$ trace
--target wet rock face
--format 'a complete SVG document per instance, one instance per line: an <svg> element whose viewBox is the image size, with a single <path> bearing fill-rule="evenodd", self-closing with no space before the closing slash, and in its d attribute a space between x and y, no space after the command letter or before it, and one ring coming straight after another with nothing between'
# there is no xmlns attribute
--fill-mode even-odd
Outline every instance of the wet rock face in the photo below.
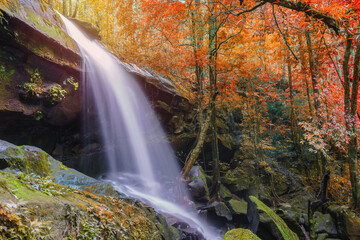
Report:
<svg viewBox="0 0 360 240"><path fill-rule="evenodd" d="M165 239L178 240L206 240L202 234L196 229L189 226L189 224L178 218L174 216L170 215L165 215L164 223L165 222L167 223L165 224L170 226L170 231Z"/></svg>
<svg viewBox="0 0 360 240"><path fill-rule="evenodd" d="M101 40L100 31L101 30L97 28L91 24L87 22L85 22L75 18L70 18L70 20L76 24L78 26L86 33L88 37L99 40Z"/></svg>
<svg viewBox="0 0 360 240"><path fill-rule="evenodd" d="M81 59L77 52L77 47L71 39L65 32L60 20L55 13L49 9L41 7L38 1L11 1L9 9L2 9L4 19L0 25L0 135L2 139L6 139L20 145L31 144L44 148L47 152L51 152L55 143L63 136L74 130L81 113L80 90L75 91L73 86L64 83L68 78L73 78L75 82L79 82ZM54 104L48 104L46 98L50 88L56 84L66 91L66 98ZM33 79L35 71L39 76L38 80ZM70 131L62 129L65 125ZM34 92L33 98L27 98Z"/></svg>

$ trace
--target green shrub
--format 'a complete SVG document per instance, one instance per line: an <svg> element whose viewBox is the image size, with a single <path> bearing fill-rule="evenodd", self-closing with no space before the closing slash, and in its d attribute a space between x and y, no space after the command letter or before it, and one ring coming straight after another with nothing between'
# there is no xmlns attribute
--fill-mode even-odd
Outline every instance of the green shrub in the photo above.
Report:
<svg viewBox="0 0 360 240"><path fill-rule="evenodd" d="M50 103L54 104L61 101L65 98L67 91L64 89L63 89L61 85L57 84L51 86L48 91L47 95L47 99Z"/></svg>

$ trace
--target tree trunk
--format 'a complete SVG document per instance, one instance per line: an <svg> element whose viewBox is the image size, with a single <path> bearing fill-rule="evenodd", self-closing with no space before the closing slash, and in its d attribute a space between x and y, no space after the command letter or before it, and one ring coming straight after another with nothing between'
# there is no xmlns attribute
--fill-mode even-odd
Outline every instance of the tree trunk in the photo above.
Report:
<svg viewBox="0 0 360 240"><path fill-rule="evenodd" d="M63 15L66 16L67 16L67 11L68 13L67 8L67 1L65 0L63 0Z"/></svg>
<svg viewBox="0 0 360 240"><path fill-rule="evenodd" d="M191 169L199 155L201 151L205 141L206 135L207 130L209 129L211 117L211 110L210 113L207 114L208 116L204 123L201 126L200 131L197 138L195 147L193 148L186 161L183 170L183 176L185 180Z"/></svg>
<svg viewBox="0 0 360 240"><path fill-rule="evenodd" d="M76 18L78 10L79 4L79 0L76 1L75 9L72 15L72 18Z"/></svg>
<svg viewBox="0 0 360 240"><path fill-rule="evenodd" d="M72 14L72 0L69 0L69 3L68 16L70 16L71 18Z"/></svg>
<svg viewBox="0 0 360 240"><path fill-rule="evenodd" d="M308 49L309 57L309 64L311 77L313 90L314 98L314 104L316 120L317 120L319 124L320 119L321 121L319 110L320 106L319 93L319 89L317 75L316 69L315 58L312 47L311 39L310 35L308 31L305 31L305 35Z"/></svg>
<svg viewBox="0 0 360 240"><path fill-rule="evenodd" d="M349 166L350 178L352 189L353 200L355 208L360 209L360 191L358 171L358 161L357 138L357 105L359 85L360 44L360 38L358 41L356 46L356 50L354 60L354 66L352 88L350 92L350 87L349 70L348 68L351 51L352 35L348 33L347 38L347 44L344 59L344 105L346 128L349 134L349 141L347 149L347 158Z"/></svg>
<svg viewBox="0 0 360 240"><path fill-rule="evenodd" d="M299 139L297 134L296 125L296 121L294 111L294 101L293 92L292 73L291 66L292 65L288 64L288 73L289 85L290 103L290 114L291 128L292 140L294 145L295 151L297 154L299 158L301 154L301 149Z"/></svg>
<svg viewBox="0 0 360 240"><path fill-rule="evenodd" d="M216 106L215 102L217 93L216 72L216 54L217 22L216 17L212 14L209 18L209 70L210 90L210 94L211 124L211 132L212 160L213 176L211 190L210 188L211 195L215 195L218 191L219 188L220 174L218 144L217 136L216 121Z"/></svg>
<svg viewBox="0 0 360 240"><path fill-rule="evenodd" d="M203 147L205 141L207 130L209 129L210 123L211 109L206 115L208 116L205 122L204 120L203 99L203 69L201 65L198 60L198 51L202 46L203 36L201 27L201 21L196 14L199 14L199 1L195 1L195 10L191 10L191 20L192 34L191 38L193 50L195 61L195 73L198 93L197 98L199 110L199 117L198 119L200 128L197 136L196 143L195 147L191 151L191 152L186 160L185 165L183 169L183 177L186 178L189 172L194 164L200 153Z"/></svg>

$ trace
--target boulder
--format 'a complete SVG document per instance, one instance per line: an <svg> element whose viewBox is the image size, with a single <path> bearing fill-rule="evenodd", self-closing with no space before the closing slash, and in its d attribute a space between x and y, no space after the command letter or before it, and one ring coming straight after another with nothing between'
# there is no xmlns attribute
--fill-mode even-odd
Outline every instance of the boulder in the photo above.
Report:
<svg viewBox="0 0 360 240"><path fill-rule="evenodd" d="M334 222L330 214L324 214L320 212L316 212L313 214L314 224L314 229L315 233L319 234L324 233L331 237L333 236L337 236L338 234L335 223Z"/></svg>
<svg viewBox="0 0 360 240"><path fill-rule="evenodd" d="M236 229L235 229L228 231L225 235L222 240L260 240L260 238L258 237L253 233L249 230L247 229L238 228Z"/></svg>
<svg viewBox="0 0 360 240"><path fill-rule="evenodd" d="M62 163L56 160L39 148L31 146L17 146L2 140L0 140L0 170L4 170L10 172L14 172L19 171L25 174L30 174L35 177L42 177L53 180L52 182L77 189L90 191L99 194L114 195L118 195L111 185L87 176L73 169L65 167Z"/></svg>
<svg viewBox="0 0 360 240"><path fill-rule="evenodd" d="M188 184L188 188L189 186L191 196L195 199L199 201L208 201L209 199L209 191L207 183L206 176L203 170L200 166L193 166L189 173L190 182Z"/></svg>
<svg viewBox="0 0 360 240"><path fill-rule="evenodd" d="M336 221L341 238L346 239L355 240L360 239L360 219L359 215L358 215L345 206L329 206L328 210L330 214Z"/></svg>
<svg viewBox="0 0 360 240"><path fill-rule="evenodd" d="M219 190L219 194L222 199L225 200L230 200L232 198L232 194L228 188L227 188L222 184L220 184Z"/></svg>
<svg viewBox="0 0 360 240"><path fill-rule="evenodd" d="M225 203L221 202L215 202L211 205L214 207L216 215L220 217L224 217L225 218L229 221L233 220L232 219L232 215L229 209L226 205Z"/></svg>
<svg viewBox="0 0 360 240"><path fill-rule="evenodd" d="M162 234L159 228L161 224L155 215L140 203L133 200L125 199L120 199L108 196L100 195L71 188L51 182L52 181L34 177L0 171L0 220L1 224L0 233L0 239L120 239L171 239Z"/></svg>
<svg viewBox="0 0 360 240"><path fill-rule="evenodd" d="M246 201L241 199L242 200L236 200L232 199L227 203L230 205L230 209L236 214L241 215L246 215L247 213L247 211L248 205Z"/></svg>

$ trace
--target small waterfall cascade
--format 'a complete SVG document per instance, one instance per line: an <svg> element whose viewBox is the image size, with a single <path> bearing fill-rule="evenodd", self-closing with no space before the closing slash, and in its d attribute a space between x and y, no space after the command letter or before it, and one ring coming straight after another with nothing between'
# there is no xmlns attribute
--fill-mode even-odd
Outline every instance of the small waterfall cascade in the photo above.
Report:
<svg viewBox="0 0 360 240"><path fill-rule="evenodd" d="M84 91L90 96L97 113L104 146L106 146L106 155L108 167L107 180L112 182L120 191L132 197L145 202L160 212L171 214L184 221L204 235L205 239L218 239L197 217L196 214L182 206L189 197L186 188L177 180L180 170L172 149L160 124L144 93L133 77L122 68L117 58L108 52L105 48L95 41L90 39L70 21L60 14L69 34L78 45L83 58L83 80L85 87ZM85 105L90 103L85 100ZM181 199L185 200L182 204Z"/></svg>

